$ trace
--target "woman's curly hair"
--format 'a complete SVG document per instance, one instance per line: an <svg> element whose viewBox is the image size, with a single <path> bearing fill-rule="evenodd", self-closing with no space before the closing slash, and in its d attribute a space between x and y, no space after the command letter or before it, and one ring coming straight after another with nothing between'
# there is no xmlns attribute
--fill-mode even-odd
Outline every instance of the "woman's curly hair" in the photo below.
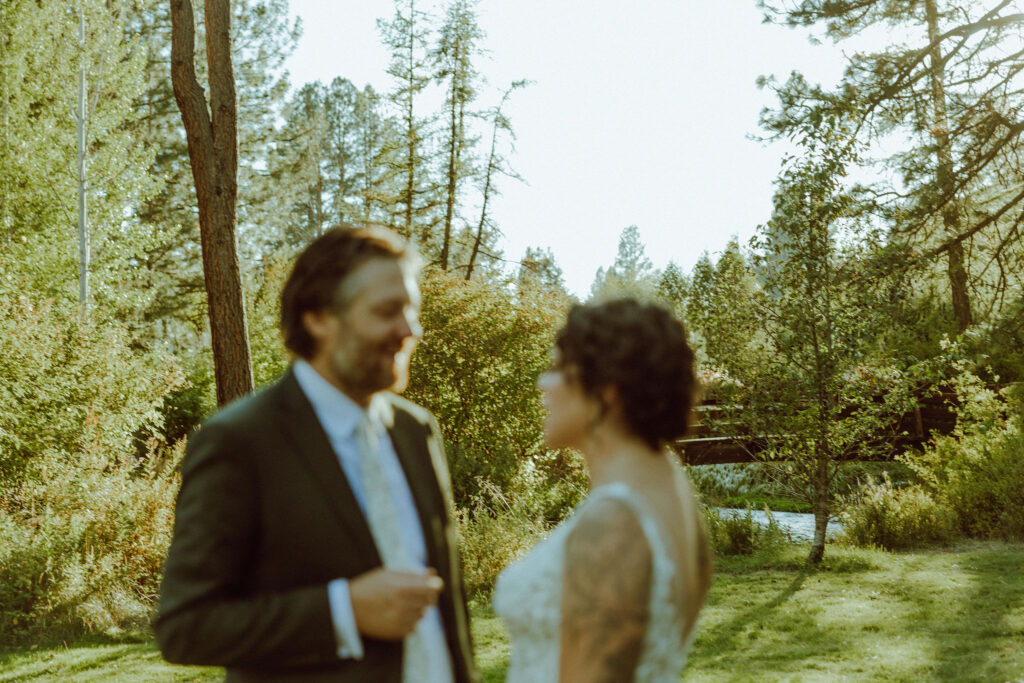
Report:
<svg viewBox="0 0 1024 683"><path fill-rule="evenodd" d="M566 324L558 333L556 339L560 366L572 370L586 394L597 397L604 386L613 385L618 389L627 426L653 448L685 435L697 391L693 350L688 346L685 328L670 312L660 306L625 298L595 304L576 305L570 311Z"/></svg>

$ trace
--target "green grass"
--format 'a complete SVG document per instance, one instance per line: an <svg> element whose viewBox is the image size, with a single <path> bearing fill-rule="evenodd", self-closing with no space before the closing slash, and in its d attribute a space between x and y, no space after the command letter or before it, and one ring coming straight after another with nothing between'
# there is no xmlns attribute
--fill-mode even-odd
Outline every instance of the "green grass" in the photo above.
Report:
<svg viewBox="0 0 1024 683"><path fill-rule="evenodd" d="M810 574L800 568L803 552L794 551L774 564L779 568L757 567L756 559L723 560L702 619L685 677L687 681L821 680L924 681L1024 681L1024 546L974 543L951 551L894 554L877 551L829 548L823 568Z"/></svg>
<svg viewBox="0 0 1024 683"><path fill-rule="evenodd" d="M1024 545L971 543L952 550L899 553L829 547L823 568L809 574L801 568L807 547L794 547L768 561L754 557L722 558L683 681L979 681L1024 681ZM221 670L166 666L150 642L108 641L0 653L0 681L219 681ZM471 604L477 660L486 681L504 681L508 652L507 632L484 601Z"/></svg>

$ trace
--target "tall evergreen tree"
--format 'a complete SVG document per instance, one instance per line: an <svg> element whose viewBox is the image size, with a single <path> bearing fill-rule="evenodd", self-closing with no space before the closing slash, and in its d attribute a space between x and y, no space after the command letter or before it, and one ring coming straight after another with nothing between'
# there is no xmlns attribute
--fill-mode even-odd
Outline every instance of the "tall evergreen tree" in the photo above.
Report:
<svg viewBox="0 0 1024 683"><path fill-rule="evenodd" d="M567 292L565 285L563 272L550 248L542 250L538 247L527 247L526 251L520 262L520 266L517 279L517 287L522 290L533 288L566 296Z"/></svg>
<svg viewBox="0 0 1024 683"><path fill-rule="evenodd" d="M188 321L190 329L177 336L193 337L204 328L206 317L196 205L185 135L173 93L170 76L171 21L168 0L129 0L126 15L130 35L140 42L146 58L146 88L136 100L135 136L153 142L159 151L148 172L157 181L155 193L140 206L139 213L150 235L141 265L152 300L144 314L150 321ZM260 257L279 237L278 230L283 219L276 193L288 191L289 178L270 178L266 160L273 147L270 136L283 106L287 87L283 66L298 37L298 25L289 22L287 0L234 0L231 4L232 49L239 112L238 129L239 192L237 206L241 258L248 260ZM206 83L204 22L197 23L196 68L199 83Z"/></svg>
<svg viewBox="0 0 1024 683"><path fill-rule="evenodd" d="M477 24L475 6L479 0L453 0L448 6L443 24L440 30L438 43L432 54L435 70L435 80L445 88L444 139L445 158L444 181L444 210L440 254L440 267L445 270L449 268L453 234L453 223L456 218L460 190L464 180L471 172L470 154L476 140L467 134L466 118L471 114L467 109L476 98L478 74L473 62L479 54L478 42L484 36Z"/></svg>
<svg viewBox="0 0 1024 683"><path fill-rule="evenodd" d="M144 171L154 150L151 141L135 139L131 133L132 101L144 85L141 56L121 25L122 2L81 0L74 5L54 0L34 1L14 0L3 3L0 41L0 239L22 288L60 301L81 296L85 272L89 277L89 298L101 306L123 305L128 297L122 284L128 277L144 236L131 209L152 187ZM79 233L80 218L88 218L89 234Z"/></svg>
<svg viewBox="0 0 1024 683"><path fill-rule="evenodd" d="M518 180L523 180L509 165L505 156L499 149L499 135L504 134L514 140L515 134L510 121L504 112L504 107L512 93L528 84L527 80L520 80L512 83L504 92L498 104L487 112L486 116L490 119L492 128L489 152L481 176L481 201L480 212L475 229L469 237L472 245L465 269L465 280L471 279L479 256L488 242L496 239L498 233L490 212L490 203L493 198L500 195L498 180L501 175Z"/></svg>
<svg viewBox="0 0 1024 683"><path fill-rule="evenodd" d="M651 262L646 255L637 225L629 225L620 234L616 258L609 270L599 269L592 285L590 294L591 298L603 298L619 296L629 296L647 298L653 296L655 271Z"/></svg>
<svg viewBox="0 0 1024 683"><path fill-rule="evenodd" d="M779 108L763 113L762 124L774 135L799 137L807 127L831 115L852 116L860 144L883 140L903 147L883 159L897 179L875 184L870 191L891 228L891 240L907 246L907 253L945 259L949 295L956 328L962 331L974 321L971 297L983 295L987 284L993 288L989 298L1002 296L1021 257L1020 225L1024 219L1024 176L1018 160L1024 133L1024 51L1022 39L1024 16L1010 0L969 3L939 0L801 0L794 2L761 1L767 19L792 26L823 27L827 36L837 42L882 25L899 30L911 43L895 43L881 51L848 53L846 74L834 90L810 85L798 72L776 88L780 99ZM995 278L985 278L986 271L999 270Z"/></svg>
<svg viewBox="0 0 1024 683"><path fill-rule="evenodd" d="M393 163L391 171L398 184L398 193L393 208L393 222L403 236L420 242L426 249L428 258L438 257L436 250L429 249L437 219L436 214L437 202L435 182L430 176L429 147L432 120L421 113L418 104L419 97L431 82L431 75L428 48L430 15L417 8L416 0L395 0L395 13L390 21L378 20L378 26L384 43L392 52L388 72L395 84L395 88L389 95L389 100L398 113L400 131L390 155Z"/></svg>

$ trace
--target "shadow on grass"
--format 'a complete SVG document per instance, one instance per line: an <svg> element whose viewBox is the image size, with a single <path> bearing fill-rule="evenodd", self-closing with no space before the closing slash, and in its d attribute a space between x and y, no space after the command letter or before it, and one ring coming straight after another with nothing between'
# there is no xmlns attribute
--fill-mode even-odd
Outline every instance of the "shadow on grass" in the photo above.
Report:
<svg viewBox="0 0 1024 683"><path fill-rule="evenodd" d="M793 597L801 588L809 573L802 569L785 588L770 600L762 604L756 605L736 615L728 621L715 626L710 637L701 639L700 650L710 653L722 653L738 651L734 646L746 626L755 623L763 623L777 609Z"/></svg>
<svg viewBox="0 0 1024 683"><path fill-rule="evenodd" d="M94 633L82 635L65 635L43 634L21 637L0 647L0 667L16 659L20 659L38 653L65 650L72 644L77 648L95 648L119 645L129 646L134 645L147 646L153 642L154 636L150 631L124 631L115 633Z"/></svg>
<svg viewBox="0 0 1024 683"><path fill-rule="evenodd" d="M150 644L139 643L119 645L102 644L84 645L77 642L73 653L50 648L36 649L29 653L6 653L0 656L0 681L8 681L57 680L67 678L77 673L99 669L104 670L117 663L127 661L136 662L142 658L156 655L154 647Z"/></svg>
<svg viewBox="0 0 1024 683"><path fill-rule="evenodd" d="M1014 649L1004 643L1014 643L1016 649L1021 649L1020 630L1015 634L1002 623L1007 614L1024 605L1024 568L1019 555L1010 555L1004 552L986 552L971 555L964 559L964 570L974 579L975 589L963 598L960 611L951 620L949 630L940 634L936 632L940 663L936 677L945 680L980 680L989 678L997 672L985 669L992 667L1000 668L1000 663L995 660L1006 650Z"/></svg>

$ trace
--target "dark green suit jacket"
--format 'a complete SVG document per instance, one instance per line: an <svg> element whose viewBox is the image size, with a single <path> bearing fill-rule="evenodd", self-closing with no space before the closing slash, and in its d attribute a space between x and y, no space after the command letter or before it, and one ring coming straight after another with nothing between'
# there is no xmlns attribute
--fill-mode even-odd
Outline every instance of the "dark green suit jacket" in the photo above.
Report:
<svg viewBox="0 0 1024 683"><path fill-rule="evenodd" d="M333 579L354 577L382 564L371 533L327 437L290 369L280 381L219 411L190 438L182 468L182 484L177 502L174 535L165 567L155 631L164 658L173 663L226 666L227 681L401 681L402 643L364 638L364 660L339 660L326 587ZM468 620L456 547L456 530L448 511L452 509L450 480L439 431L429 412L392 394L386 394L390 415L384 419L418 507L430 563L446 583L438 603L458 683L477 680L472 660Z"/></svg>

